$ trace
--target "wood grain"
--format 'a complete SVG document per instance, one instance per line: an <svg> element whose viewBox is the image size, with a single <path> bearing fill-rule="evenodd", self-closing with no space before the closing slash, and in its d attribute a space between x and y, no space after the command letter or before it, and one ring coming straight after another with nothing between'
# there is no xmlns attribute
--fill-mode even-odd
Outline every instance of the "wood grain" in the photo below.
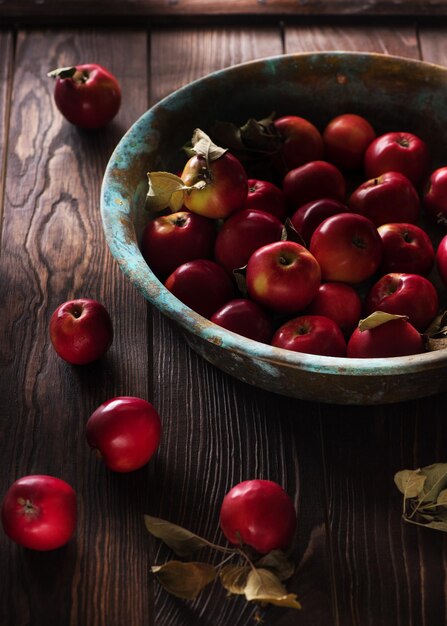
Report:
<svg viewBox="0 0 447 626"><path fill-rule="evenodd" d="M200 18L208 20L212 17L227 18L249 16L259 21L273 17L336 16L446 16L447 6L444 0L362 0L358 2L354 0L303 0L299 2L295 0L174 0L110 0L106 5L98 0L41 0L38 4L32 0L4 0L0 5L0 16L9 21L18 20L30 20L43 22L58 21L68 18L77 19L87 16L91 18L105 20L118 17L125 19L127 23L146 17L157 20L168 20L172 18L187 20L196 20Z"/></svg>
<svg viewBox="0 0 447 626"><path fill-rule="evenodd" d="M321 25L297 26L286 23L285 30L285 48L287 52L323 51L334 50L354 52L358 51L402 55L413 58L418 58L419 52L415 26L387 26L345 25L337 26Z"/></svg>
<svg viewBox="0 0 447 626"><path fill-rule="evenodd" d="M154 399L164 416L168 416L163 447L157 461L157 474L161 478L149 512L187 527L213 541L223 542L218 526L218 514L224 494L236 483L251 478L267 478L281 483L295 499L300 514L294 559L298 562L297 572L290 588L296 591L304 607L302 612L272 609L266 613L266 622L290 626L302 624L327 625L333 623L326 537L318 406L271 395L243 384L211 367L186 346L180 331L155 314L154 321ZM151 40L151 97L155 100L183 84L213 70L255 57L282 53L282 43L279 30L256 30L226 29L178 29L153 33ZM251 624L255 610L239 597L224 601L225 592L217 584L191 605L175 600L160 588L155 588L156 626L186 626L194 624L219 626ZM173 556L161 546L155 556L158 564ZM194 43L200 40L200 54ZM179 58L186 60L179 66Z"/></svg>
<svg viewBox="0 0 447 626"><path fill-rule="evenodd" d="M10 482L26 474L47 473L66 479L78 492L79 515L77 536L64 548L48 555L20 549L1 535L0 545L3 573L0 584L1 624L55 624L140 625L150 623L145 533L141 518L149 492L149 476L145 470L129 477L114 476L93 456L85 441L84 424L94 408L113 395L149 395L146 303L123 279L105 246L99 210L100 183L107 160L119 137L146 107L147 95L146 34L142 32L54 32L33 30L19 33L16 50L6 174L0 284L2 353L0 390L2 399L1 434L3 467L0 490L3 495ZM93 133L80 132L66 122L54 106L51 81L46 75L48 70L75 62L82 58L94 59L108 67L121 80L124 96L122 111L109 128ZM104 359L94 365L76 368L61 362L50 345L47 328L51 313L61 302L79 296L97 298L108 307L115 324L115 343Z"/></svg>
<svg viewBox="0 0 447 626"><path fill-rule="evenodd" d="M6 149L8 132L10 92L12 82L13 70L13 35L12 31L0 31L0 58L2 61L0 65L0 109L1 113L0 118L0 217L3 213L3 207L4 185L6 169Z"/></svg>

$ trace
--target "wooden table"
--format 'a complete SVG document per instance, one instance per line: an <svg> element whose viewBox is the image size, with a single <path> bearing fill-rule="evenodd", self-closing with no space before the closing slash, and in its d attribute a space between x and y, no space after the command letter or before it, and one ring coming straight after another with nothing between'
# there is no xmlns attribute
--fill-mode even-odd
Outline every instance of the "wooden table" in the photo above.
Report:
<svg viewBox="0 0 447 626"><path fill-rule="evenodd" d="M28 474L45 473L66 479L77 491L79 510L77 533L66 547L46 554L20 548L0 533L0 626L240 626L252 623L257 608L238 598L228 599L217 583L191 603L169 596L152 578L149 565L171 559L171 552L146 533L142 515L147 513L176 522L213 541L222 541L217 516L224 493L238 481L258 477L279 481L294 498L299 513L295 547L296 573L288 586L302 601L302 611L273 608L261 612L266 623L282 626L442 626L447 623L447 545L443 533L406 525L401 521L402 500L392 481L395 471L447 460L446 396L381 407L332 406L292 400L252 388L218 371L190 351L179 333L145 302L119 271L105 244L99 210L100 181L112 150L126 129L153 103L180 86L217 69L259 57L310 50L373 50L447 65L447 36L441 19L446 12L446 2L370 3L361 6L345 2L148 2L64 2L49 4L21 0L0 3L0 202L2 218L0 273L1 390L0 429L1 465L0 498L15 479ZM103 401L117 395L137 395L151 400L162 416L165 434L156 458L136 473L120 475L107 471L86 445L84 429L89 415ZM105 131L84 133L67 124L55 108L47 70L88 60L104 64L119 78L123 91L122 111ZM50 345L47 326L52 312L63 301L81 296L96 298L105 304L114 319L115 341L106 357L92 366L72 367L58 358Z"/></svg>

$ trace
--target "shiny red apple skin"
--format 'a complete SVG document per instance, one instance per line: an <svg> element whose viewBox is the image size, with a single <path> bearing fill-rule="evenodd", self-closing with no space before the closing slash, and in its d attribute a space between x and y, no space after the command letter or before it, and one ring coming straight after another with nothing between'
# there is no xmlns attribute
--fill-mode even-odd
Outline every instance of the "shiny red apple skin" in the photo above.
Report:
<svg viewBox="0 0 447 626"><path fill-rule="evenodd" d="M423 333L438 313L439 301L437 291L431 282L426 278L417 274L389 273L382 277L370 288L365 300L365 313L367 317L375 311L381 311L389 313L407 316L410 323L418 330Z"/></svg>
<svg viewBox="0 0 447 626"><path fill-rule="evenodd" d="M245 266L252 253L263 246L281 239L283 226L279 219L272 215L263 211L252 209L243 209L228 218L222 226L215 241L214 256L215 261L230 273L235 269Z"/></svg>
<svg viewBox="0 0 447 626"><path fill-rule="evenodd" d="M181 211L171 214L160 216L150 221L146 226L142 234L141 249L143 256L153 272L159 279L164 279L183 263L201 258L213 258L214 245L217 234L216 224L214 220L186 211Z"/></svg>
<svg viewBox="0 0 447 626"><path fill-rule="evenodd" d="M402 173L416 186L420 183L427 174L430 166L430 151L424 140L410 132L393 132L382 134L370 143L365 153L364 167L367 178L375 178L387 172L394 171Z"/></svg>
<svg viewBox="0 0 447 626"><path fill-rule="evenodd" d="M294 504L291 498L279 484L269 480L257 479L243 481L232 487L223 499L219 518L221 530L228 541L236 546L243 544L250 546L257 552L261 554L266 554L274 550L286 550L291 544L295 531L297 520Z"/></svg>
<svg viewBox="0 0 447 626"><path fill-rule="evenodd" d="M348 212L348 207L339 201L328 198L321 198L307 203L297 209L293 214L291 218L292 225L300 235L307 246L310 244L311 237L315 229L327 218L336 214Z"/></svg>
<svg viewBox="0 0 447 626"><path fill-rule="evenodd" d="M432 242L428 234L421 228L418 225L406 223L390 223L381 225L377 230L382 240L382 261L379 270L382 274L398 272L423 275L427 277L433 267L435 258L435 254Z"/></svg>
<svg viewBox="0 0 447 626"><path fill-rule="evenodd" d="M325 149L325 158L342 170L360 170L363 166L364 155L369 145L376 137L376 133L373 127L367 119L362 116L350 113L345 113L334 118L328 123L323 132L323 137Z"/></svg>
<svg viewBox="0 0 447 626"><path fill-rule="evenodd" d="M275 333L272 340L272 346L303 353L336 357L346 357L346 341L342 332L336 322L329 318L318 315L303 315L290 320L282 325Z"/></svg>
<svg viewBox="0 0 447 626"><path fill-rule="evenodd" d="M425 352L423 336L404 318L398 318L387 322L370 330L364 330L363 332L356 328L350 338L347 345L347 358L385 358L403 356L407 356Z"/></svg>
<svg viewBox="0 0 447 626"><path fill-rule="evenodd" d="M3 528L7 536L16 543L30 549L42 551L55 550L66 544L71 538L76 528L77 516L77 502L75 490L66 482L54 476L34 474L19 478L9 487L3 498L1 508L1 515Z"/></svg>
<svg viewBox="0 0 447 626"><path fill-rule="evenodd" d="M330 163L320 160L316 160L307 163L288 172L283 181L282 187L288 202L290 208L294 211L298 208L309 202L323 198L329 198L337 200L343 203L346 198L346 182L344 177L340 170Z"/></svg>
<svg viewBox="0 0 447 626"><path fill-rule="evenodd" d="M340 328L345 336L350 336L360 320L362 312L362 302L356 290L349 284L338 282L327 282L320 285L317 295L306 309L306 314L323 316L332 319Z"/></svg>
<svg viewBox="0 0 447 626"><path fill-rule="evenodd" d="M253 253L248 262L246 270L246 281L248 294L254 301L270 310L282 313L294 313L303 310L311 301L317 293L321 277L320 268L315 258L305 247L291 241L281 241L264 246Z"/></svg>
<svg viewBox="0 0 447 626"><path fill-rule="evenodd" d="M57 354L63 359L69 363L77 365L82 365L90 363L102 357L109 348L113 339L113 327L109 313L101 303L93 299L85 298L80 298L62 303L52 314L49 325L49 331L51 342Z"/></svg>
<svg viewBox="0 0 447 626"><path fill-rule="evenodd" d="M207 165L206 160L203 156L197 155L190 158L185 165L181 177L185 185L191 186L200 181L205 181L206 185L201 189L193 189L185 195L184 204L188 210L206 217L217 219L227 217L236 211L243 208L248 192L248 181L245 169L236 157L227 151L221 156Z"/></svg>
<svg viewBox="0 0 447 626"><path fill-rule="evenodd" d="M88 444L100 453L102 459L107 468L113 471L123 473L136 470L147 464L157 450L161 439L162 427L160 417L152 404L141 398L129 396L118 396L110 399L100 405L90 416L86 425L86 436Z"/></svg>
<svg viewBox="0 0 447 626"><path fill-rule="evenodd" d="M437 223L447 227L447 166L443 166L432 172L429 178L427 186L423 194L423 204L426 214Z"/></svg>
<svg viewBox="0 0 447 626"><path fill-rule="evenodd" d="M248 179L248 193L243 208L264 211L273 215L283 223L287 216L287 202L283 191L276 185L269 181L257 179Z"/></svg>
<svg viewBox="0 0 447 626"><path fill-rule="evenodd" d="M273 323L270 315L261 307L253 301L246 298L238 298L228 302L211 316L210 321L228 330L250 339L263 343L269 344L274 333Z"/></svg>
<svg viewBox="0 0 447 626"><path fill-rule="evenodd" d="M381 175L364 182L354 190L349 199L348 205L351 211L366 216L378 227L386 223L394 222L417 223L420 211L420 201L419 196L414 186L408 178L399 172L386 172Z"/></svg>
<svg viewBox="0 0 447 626"><path fill-rule="evenodd" d="M382 242L375 226L368 218L354 213L342 213L328 218L321 223L314 232L312 236L309 249L320 265L323 281L329 282L345 282L351 284L358 284L373 276L380 264L382 256Z"/></svg>
<svg viewBox="0 0 447 626"><path fill-rule="evenodd" d="M284 173L302 165L310 161L314 161L323 158L324 146L322 135L315 125L308 120L299 116L289 115L275 119L274 125L282 139L282 143L280 152L281 168Z"/></svg>
<svg viewBox="0 0 447 626"><path fill-rule="evenodd" d="M168 290L187 306L206 318L210 318L212 314L227 302L234 298L234 287L231 279L226 271L219 265L213 261L205 259L198 259L181 265L167 278L164 284Z"/></svg>
<svg viewBox="0 0 447 626"><path fill-rule="evenodd" d="M441 240L437 247L435 256L437 269L440 277L443 283L447 286L447 234Z"/></svg>

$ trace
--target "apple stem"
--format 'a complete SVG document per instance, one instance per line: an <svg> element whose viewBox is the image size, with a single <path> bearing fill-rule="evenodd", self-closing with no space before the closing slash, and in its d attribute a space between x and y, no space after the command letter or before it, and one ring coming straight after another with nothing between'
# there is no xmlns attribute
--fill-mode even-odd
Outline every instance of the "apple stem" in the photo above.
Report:
<svg viewBox="0 0 447 626"><path fill-rule="evenodd" d="M37 517L39 513L39 509L30 501L32 500L22 498L18 498L18 503L22 508L22 512L25 517L29 518L33 518Z"/></svg>

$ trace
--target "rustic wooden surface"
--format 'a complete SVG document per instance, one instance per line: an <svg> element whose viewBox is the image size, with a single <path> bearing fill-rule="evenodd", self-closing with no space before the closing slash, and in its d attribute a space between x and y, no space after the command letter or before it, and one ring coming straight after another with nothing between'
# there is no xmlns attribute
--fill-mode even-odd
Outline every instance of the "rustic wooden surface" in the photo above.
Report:
<svg viewBox="0 0 447 626"><path fill-rule="evenodd" d="M67 18L77 19L87 17L99 22L119 17L129 22L143 18L149 18L158 22L174 19L184 21L215 18L226 20L248 17L263 21L269 20L273 17L286 17L290 19L306 17L343 16L412 16L427 17L447 15L447 0L230 0L108 0L106 10L101 0L1 0L0 5L0 16L9 22L17 20L29 20L43 22L51 21L64 23Z"/></svg>
<svg viewBox="0 0 447 626"><path fill-rule="evenodd" d="M29 473L49 473L68 480L79 493L79 521L76 536L66 547L45 555L22 549L0 534L0 626L240 626L253 623L255 609L240 598L228 599L216 583L194 602L180 602L163 591L149 575L149 565L169 559L169 551L145 533L142 513L161 516L216 541L223 541L218 528L218 510L224 494L238 481L259 476L280 482L293 495L299 514L294 553L298 569L290 585L304 605L301 612L276 608L263 611L264 623L285 626L440 626L446 623L447 545L443 534L402 525L401 500L392 480L395 471L446 460L445 394L425 400L384 407L341 407L291 400L251 388L208 365L187 347L180 333L146 303L122 276L105 246L98 206L101 177L112 149L125 130L152 103L183 84L216 69L254 58L298 51L336 49L377 51L447 64L445 29L415 24L297 25L286 20L283 26L158 26L151 29L77 29L25 28L0 31L0 134L1 192L0 323L2 375L0 379L1 498L13 480ZM89 415L104 399L123 394L150 398L162 416L165 434L158 454L147 467L126 476L108 472L88 449L83 430ZM123 86L123 106L116 120L105 131L84 134L65 122L55 108L47 70L85 59L96 60L114 71ZM107 357L90 367L70 367L57 358L48 341L47 324L57 304L77 296L97 297L109 308L115 324L115 341Z"/></svg>

